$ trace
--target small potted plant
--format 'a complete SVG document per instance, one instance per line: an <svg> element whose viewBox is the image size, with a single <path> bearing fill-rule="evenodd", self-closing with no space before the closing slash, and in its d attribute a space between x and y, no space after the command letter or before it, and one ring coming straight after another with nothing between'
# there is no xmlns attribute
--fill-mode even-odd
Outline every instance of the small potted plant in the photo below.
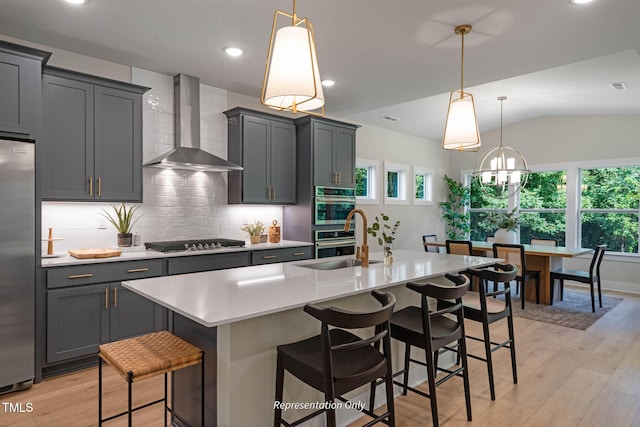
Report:
<svg viewBox="0 0 640 427"><path fill-rule="evenodd" d="M392 245L397 231L400 224L399 220L392 225L388 223L390 217L381 212L380 216L375 216L375 220L371 226L367 228L367 233L374 237L376 237L379 245L383 247L384 255L384 265L391 265L393 261L392 254Z"/></svg>
<svg viewBox="0 0 640 427"><path fill-rule="evenodd" d="M114 212L113 217L107 210L103 209L101 215L109 221L115 227L118 232L118 246L123 247L128 247L132 246L132 235L131 230L134 224L140 219L141 215L134 219L135 212L139 209L140 205L138 205L127 207L123 201L120 205L112 204L111 206Z"/></svg>
<svg viewBox="0 0 640 427"><path fill-rule="evenodd" d="M263 233L265 229L263 223L257 220L252 224L248 224L242 227L241 230L247 232L249 236L251 244L256 244L260 243L260 237L262 233Z"/></svg>
<svg viewBox="0 0 640 427"><path fill-rule="evenodd" d="M517 235L516 231L521 222L516 207L511 211L495 213L487 216L487 220L493 227L497 227L494 237L496 243L504 243L517 244Z"/></svg>

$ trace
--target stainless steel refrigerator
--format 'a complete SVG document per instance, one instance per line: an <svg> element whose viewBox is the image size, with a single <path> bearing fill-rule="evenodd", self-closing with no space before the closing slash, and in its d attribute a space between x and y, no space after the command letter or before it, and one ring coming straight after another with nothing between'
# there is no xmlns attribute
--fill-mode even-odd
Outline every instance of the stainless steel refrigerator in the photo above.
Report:
<svg viewBox="0 0 640 427"><path fill-rule="evenodd" d="M34 143L0 139L0 394L31 386L34 376L35 326L34 311L36 242L35 241L35 202Z"/></svg>

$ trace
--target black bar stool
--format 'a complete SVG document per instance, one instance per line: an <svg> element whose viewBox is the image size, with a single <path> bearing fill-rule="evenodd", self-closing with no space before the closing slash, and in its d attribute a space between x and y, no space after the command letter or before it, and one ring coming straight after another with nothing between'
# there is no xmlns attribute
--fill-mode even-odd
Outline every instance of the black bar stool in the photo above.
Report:
<svg viewBox="0 0 640 427"><path fill-rule="evenodd" d="M373 407L360 410L374 419L367 426L382 421L391 426L395 426L389 322L396 300L394 295L374 290L371 295L383 305L378 310L367 312L353 312L333 307L323 308L309 304L304 307L304 311L321 321L321 334L301 341L277 347L277 369L274 414L274 426L295 426L325 412L327 427L336 427L336 422L334 400L349 401L341 395L369 383L373 388L377 379L384 378L386 385L387 411L379 416L373 413ZM282 402L285 370L289 372L303 382L324 393L324 401L330 404L294 422L286 422L282 417ZM364 339L346 330L368 328L375 327L373 334ZM379 346L382 342L382 353Z"/></svg>
<svg viewBox="0 0 640 427"><path fill-rule="evenodd" d="M167 373L201 363L202 384L201 397L201 425L204 426L204 352L198 348L167 331L163 331L145 335L104 344L99 346L99 427L105 422L126 415L128 416L128 425L132 427L132 414L136 411L158 403L164 403L165 409L184 424L190 425L168 406ZM102 360L108 363L121 376L128 382L128 410L102 419ZM132 383L155 376L164 373L164 398L132 408ZM163 421L167 427L166 412Z"/></svg>

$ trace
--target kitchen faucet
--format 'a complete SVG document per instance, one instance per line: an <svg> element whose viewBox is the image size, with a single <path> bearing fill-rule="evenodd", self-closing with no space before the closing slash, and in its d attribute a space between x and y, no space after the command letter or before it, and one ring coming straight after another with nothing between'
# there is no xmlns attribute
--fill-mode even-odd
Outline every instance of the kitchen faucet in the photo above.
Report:
<svg viewBox="0 0 640 427"><path fill-rule="evenodd" d="M367 218L364 212L360 209L354 209L349 212L346 221L344 228L344 232L348 232L350 228L352 218L355 213L359 213L363 219L363 245L356 247L356 259L361 260L361 267L369 267L369 253L367 241Z"/></svg>

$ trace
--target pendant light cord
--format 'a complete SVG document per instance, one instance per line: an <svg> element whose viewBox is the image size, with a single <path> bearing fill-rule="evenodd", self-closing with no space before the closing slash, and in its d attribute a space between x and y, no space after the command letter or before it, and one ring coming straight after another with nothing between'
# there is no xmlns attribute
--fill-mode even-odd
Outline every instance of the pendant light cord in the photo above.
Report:
<svg viewBox="0 0 640 427"><path fill-rule="evenodd" d="M464 40L465 30L461 31L462 42L461 57L461 84L460 99L464 99L464 46Z"/></svg>

